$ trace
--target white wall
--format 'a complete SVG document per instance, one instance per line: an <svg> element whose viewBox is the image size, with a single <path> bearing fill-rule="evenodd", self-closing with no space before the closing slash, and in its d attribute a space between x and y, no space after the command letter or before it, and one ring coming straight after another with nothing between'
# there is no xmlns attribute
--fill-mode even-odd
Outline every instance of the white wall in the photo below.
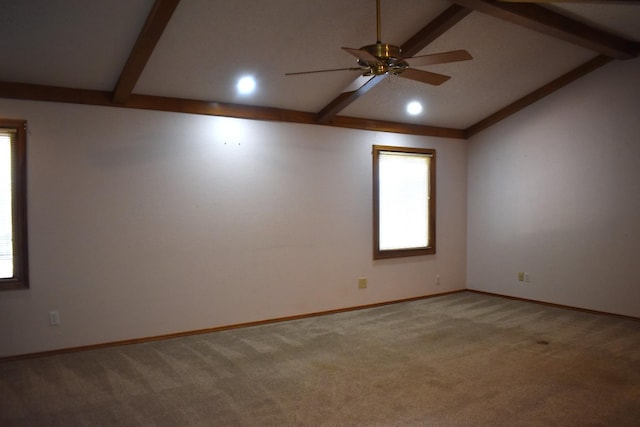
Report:
<svg viewBox="0 0 640 427"><path fill-rule="evenodd" d="M182 114L0 99L0 117L28 119L28 193L31 289L0 292L0 356L5 356L173 333L368 304L461 289L466 284L466 141L300 125L249 121ZM437 187L437 255L373 262L372 258L371 144L429 147L438 149ZM48 311L59 310L61 326L48 326ZM359 276L368 277L368 289L357 290ZM435 274L442 276L442 285L435 286Z"/></svg>
<svg viewBox="0 0 640 427"><path fill-rule="evenodd" d="M467 288L640 317L640 58L632 61L610 63L471 139L468 150L468 252ZM517 271L531 272L531 283L522 283L517 280Z"/></svg>

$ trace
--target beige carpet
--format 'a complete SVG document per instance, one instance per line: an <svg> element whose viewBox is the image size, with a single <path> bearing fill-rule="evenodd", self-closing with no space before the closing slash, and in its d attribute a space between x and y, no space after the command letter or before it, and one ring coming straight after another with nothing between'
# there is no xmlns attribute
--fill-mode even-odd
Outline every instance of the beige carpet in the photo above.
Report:
<svg viewBox="0 0 640 427"><path fill-rule="evenodd" d="M0 363L0 426L98 426L103 425L220 426L640 426L640 321L586 313L467 292L320 317L161 341L11 362Z"/></svg>

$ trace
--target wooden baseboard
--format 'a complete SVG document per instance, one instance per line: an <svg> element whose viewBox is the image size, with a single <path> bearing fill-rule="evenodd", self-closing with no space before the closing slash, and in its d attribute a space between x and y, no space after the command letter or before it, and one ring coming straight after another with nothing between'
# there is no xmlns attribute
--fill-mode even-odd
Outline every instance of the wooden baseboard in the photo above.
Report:
<svg viewBox="0 0 640 427"><path fill-rule="evenodd" d="M256 326L328 315L371 308L432 298L445 295L465 292L465 289L457 290L403 299L357 306L304 314L250 322L208 328L155 336L110 342L84 346L72 347L12 356L0 357L0 363L5 362L50 356L62 354L135 344L182 337Z"/></svg>
<svg viewBox="0 0 640 427"><path fill-rule="evenodd" d="M464 291L480 294L504 298L514 300L533 303L539 304L547 306L583 312L593 314L612 316L630 320L640 321L640 317L637 317L601 311L588 309L577 307L542 301L534 300L530 299L483 291L470 289L467 289Z"/></svg>

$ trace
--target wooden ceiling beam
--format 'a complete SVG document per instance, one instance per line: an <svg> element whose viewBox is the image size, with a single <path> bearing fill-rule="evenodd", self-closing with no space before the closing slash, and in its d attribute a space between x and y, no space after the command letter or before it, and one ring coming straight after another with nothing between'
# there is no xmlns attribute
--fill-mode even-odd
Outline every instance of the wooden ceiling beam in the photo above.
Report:
<svg viewBox="0 0 640 427"><path fill-rule="evenodd" d="M328 123L340 112L383 80L386 76L374 76L356 90L347 92L340 93L337 97L324 107L316 116L316 120L320 123Z"/></svg>
<svg viewBox="0 0 640 427"><path fill-rule="evenodd" d="M336 116L329 125L333 127L338 127L381 132L399 133L404 134L428 136L457 139L466 139L465 130L461 129L415 124L394 122L390 121L367 119L343 116Z"/></svg>
<svg viewBox="0 0 640 427"><path fill-rule="evenodd" d="M400 47L404 57L414 56L434 40L452 27L470 13L470 9L454 4L447 9L413 36L405 43ZM319 123L328 123L341 111L386 78L386 74L381 76L375 76L358 89L350 92L343 92L318 112L316 119Z"/></svg>
<svg viewBox="0 0 640 427"><path fill-rule="evenodd" d="M139 109L214 116L230 117L244 119L318 125L316 114L294 110L198 100L131 94L125 103L115 103L109 91L90 90L0 81L0 98L79 104ZM459 129L376 120L337 116L332 123L326 124L327 126L396 133L432 136L447 138L464 139L465 134L463 129Z"/></svg>
<svg viewBox="0 0 640 427"><path fill-rule="evenodd" d="M585 63L523 97L490 115L465 130L465 137L468 138L512 115L583 76L591 72L612 61L612 58L604 55L600 55Z"/></svg>
<svg viewBox="0 0 640 427"><path fill-rule="evenodd" d="M431 43L458 23L473 10L454 4L443 12L419 31L406 42L400 46L404 58L414 56Z"/></svg>
<svg viewBox="0 0 640 427"><path fill-rule="evenodd" d="M617 59L628 59L636 57L640 51L639 44L595 28L565 16L539 5L528 3L515 3L490 0L453 0L458 4L468 8L530 29L591 50L597 53Z"/></svg>
<svg viewBox="0 0 640 427"><path fill-rule="evenodd" d="M131 94L150 57L176 8L181 0L156 0L152 8L124 67L114 90L112 98L114 103L119 104L125 103Z"/></svg>

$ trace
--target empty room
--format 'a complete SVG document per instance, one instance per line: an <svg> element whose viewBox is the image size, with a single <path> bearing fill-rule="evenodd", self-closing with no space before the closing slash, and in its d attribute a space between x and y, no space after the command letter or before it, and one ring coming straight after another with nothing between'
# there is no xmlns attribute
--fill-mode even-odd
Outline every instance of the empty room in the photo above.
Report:
<svg viewBox="0 0 640 427"><path fill-rule="evenodd" d="M392 0L126 0L92 1L0 0L0 294L0 426L192 425L213 426L640 426L640 24L640 1Z"/></svg>

